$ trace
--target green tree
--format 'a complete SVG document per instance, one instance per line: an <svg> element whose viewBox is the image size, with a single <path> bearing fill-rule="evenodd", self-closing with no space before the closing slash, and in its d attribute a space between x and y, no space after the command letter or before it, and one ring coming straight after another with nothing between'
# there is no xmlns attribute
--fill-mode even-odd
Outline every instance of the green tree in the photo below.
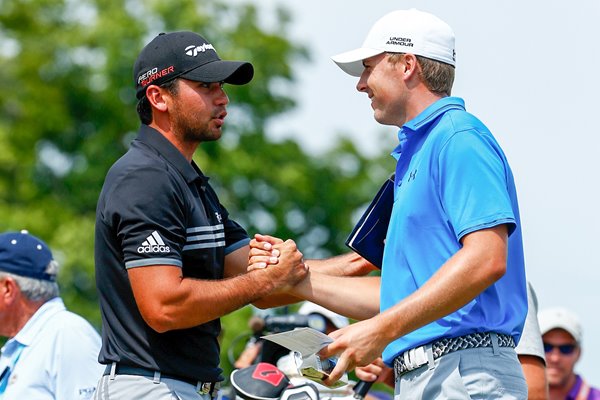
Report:
<svg viewBox="0 0 600 400"><path fill-rule="evenodd" d="M232 5L216 0L179 0L176 8L169 2L152 0L0 0L0 80L4 83L0 102L0 231L25 229L49 242L63 267L60 279L62 293L69 308L83 315L99 327L100 320L94 281L93 246L95 207L105 174L111 164L125 152L139 125L135 109L132 64L143 45L161 31L192 30L207 36L224 59L251 60L255 67L255 78L249 86L226 86L231 102L224 138L219 143L204 143L194 157L211 178L223 203L249 233L260 232L296 239L306 257L323 257L345 251L343 242L357 216L393 167L389 160L366 158L347 140L341 141L336 148L319 158L308 155L293 141L274 142L265 135L266 121L293 108L294 63L309 61L309 55L305 48L286 38L292 16L282 9L276 11L275 24L269 29L261 26L255 7L251 5ZM225 319L224 349L236 332L244 329L248 311L243 310Z"/></svg>

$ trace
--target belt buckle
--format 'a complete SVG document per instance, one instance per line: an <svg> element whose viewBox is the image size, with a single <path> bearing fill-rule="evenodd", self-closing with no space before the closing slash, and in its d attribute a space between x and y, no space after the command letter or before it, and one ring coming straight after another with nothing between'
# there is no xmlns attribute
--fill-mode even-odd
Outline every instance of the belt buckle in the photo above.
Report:
<svg viewBox="0 0 600 400"><path fill-rule="evenodd" d="M404 361L406 373L407 372L414 370L426 364L428 361L425 349L425 346L421 346L405 351L402 355Z"/></svg>
<svg viewBox="0 0 600 400"><path fill-rule="evenodd" d="M197 393L202 395L209 394L210 394L212 387L212 383L210 382L204 382L200 384L200 388L198 389Z"/></svg>

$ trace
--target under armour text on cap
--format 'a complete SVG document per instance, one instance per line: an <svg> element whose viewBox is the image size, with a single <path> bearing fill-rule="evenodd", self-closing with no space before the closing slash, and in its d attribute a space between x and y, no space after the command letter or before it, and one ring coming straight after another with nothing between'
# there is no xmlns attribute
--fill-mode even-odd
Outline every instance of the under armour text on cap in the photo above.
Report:
<svg viewBox="0 0 600 400"><path fill-rule="evenodd" d="M53 257L49 248L43 241L24 230L20 232L10 232L0 234L0 271L11 273L17 275L41 280L56 281L56 268L50 268Z"/></svg>
<svg viewBox="0 0 600 400"><path fill-rule="evenodd" d="M136 98L141 99L145 94L146 88L151 84L160 85L179 77L195 81L210 83L215 82L223 82L239 85L246 84L253 78L254 70L251 63L242 61L225 61L220 59L212 44L196 33L187 31L161 33L143 48L134 64L133 72L136 88Z"/></svg>
<svg viewBox="0 0 600 400"><path fill-rule="evenodd" d="M410 53L442 62L455 66L455 37L452 28L439 18L431 14L414 9L408 10L399 10L388 13L377 21L370 30L363 44L360 48L333 56L332 60L345 72L353 76L359 77L364 69L363 60L385 52L396 53Z"/></svg>
<svg viewBox="0 0 600 400"><path fill-rule="evenodd" d="M538 314L538 318L541 334L543 335L554 329L562 329L569 333L574 338L576 342L580 343L582 339L582 328L577 316L567 309L559 307L541 310Z"/></svg>

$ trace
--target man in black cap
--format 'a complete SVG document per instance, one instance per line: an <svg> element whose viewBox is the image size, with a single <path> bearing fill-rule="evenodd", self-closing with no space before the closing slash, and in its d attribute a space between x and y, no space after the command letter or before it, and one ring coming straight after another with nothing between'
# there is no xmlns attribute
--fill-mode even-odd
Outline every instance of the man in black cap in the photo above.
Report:
<svg viewBox="0 0 600 400"><path fill-rule="evenodd" d="M10 338L1 349L0 364L0 399L34 399L38 400L71 399L91 399L97 382L102 373L102 367L96 359L100 346L100 336L88 322L74 313L67 311L59 293L56 277L58 266L46 244L26 231L0 233L0 335Z"/></svg>
<svg viewBox="0 0 600 400"><path fill-rule="evenodd" d="M96 393L96 399L208 399L215 396L222 377L219 362L220 317L245 305L290 287L307 274L302 255L291 241L276 245L277 254L285 256L276 266L247 273L249 238L244 229L232 220L192 157L200 142L219 140L227 112L228 99L223 84L246 84L253 78L253 66L247 62L221 60L210 42L193 32L174 32L157 36L142 50L134 66L134 80L137 88L138 110L142 126L130 149L108 172L97 207L95 254L96 274L103 323L102 346L99 361L107 366Z"/></svg>

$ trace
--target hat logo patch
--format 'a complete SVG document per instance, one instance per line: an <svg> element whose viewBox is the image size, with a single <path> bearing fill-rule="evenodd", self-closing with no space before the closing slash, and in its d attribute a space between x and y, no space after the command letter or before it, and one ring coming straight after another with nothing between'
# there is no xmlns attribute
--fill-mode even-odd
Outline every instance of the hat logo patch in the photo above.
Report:
<svg viewBox="0 0 600 400"><path fill-rule="evenodd" d="M156 66L150 69L138 77L138 85L145 86L149 84L153 81L157 79L165 76L173 72L174 72L174 66L172 65L164 69L159 70Z"/></svg>
<svg viewBox="0 0 600 400"><path fill-rule="evenodd" d="M185 50L185 54L192 57L196 57L199 53L203 53L207 50L211 50L215 51L214 47L210 44L206 43L202 43L204 44L198 46L192 45L186 47Z"/></svg>
<svg viewBox="0 0 600 400"><path fill-rule="evenodd" d="M410 38L398 37L390 37L386 43L388 45L396 45L400 46L413 47L414 45L411 39Z"/></svg>

